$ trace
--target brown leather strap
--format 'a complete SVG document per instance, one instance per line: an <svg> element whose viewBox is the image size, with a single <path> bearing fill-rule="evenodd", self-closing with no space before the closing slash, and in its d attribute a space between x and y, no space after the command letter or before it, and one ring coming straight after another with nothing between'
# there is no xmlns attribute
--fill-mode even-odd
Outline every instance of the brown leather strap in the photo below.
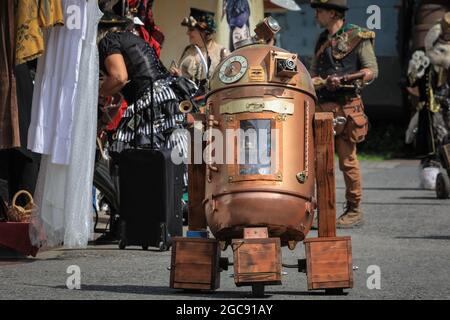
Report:
<svg viewBox="0 0 450 320"><path fill-rule="evenodd" d="M331 42L330 40L326 40L319 49L316 53L316 58L319 58L321 54L325 51L327 47L331 46Z"/></svg>

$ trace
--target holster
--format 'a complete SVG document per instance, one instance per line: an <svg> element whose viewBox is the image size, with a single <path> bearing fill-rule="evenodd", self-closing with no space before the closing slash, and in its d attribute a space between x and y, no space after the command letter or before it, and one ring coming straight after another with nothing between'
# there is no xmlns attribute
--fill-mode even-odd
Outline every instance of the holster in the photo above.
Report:
<svg viewBox="0 0 450 320"><path fill-rule="evenodd" d="M334 118L342 117L346 119L346 124L338 124L335 126L336 136L339 136L354 143L359 143L364 141L368 131L368 119L364 111L364 106L360 97L347 97L339 101L331 101L320 103L317 109L318 112L331 112L334 114Z"/></svg>

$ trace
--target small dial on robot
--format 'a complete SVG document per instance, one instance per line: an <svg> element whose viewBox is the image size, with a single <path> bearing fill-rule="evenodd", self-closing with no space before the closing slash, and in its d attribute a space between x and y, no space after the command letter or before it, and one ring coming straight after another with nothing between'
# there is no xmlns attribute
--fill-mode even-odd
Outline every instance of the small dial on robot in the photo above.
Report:
<svg viewBox="0 0 450 320"><path fill-rule="evenodd" d="M221 67L219 71L219 77L222 82L228 84L233 83L239 81L243 77L246 72L248 68L248 63L246 58L242 56L234 56L225 61Z"/></svg>

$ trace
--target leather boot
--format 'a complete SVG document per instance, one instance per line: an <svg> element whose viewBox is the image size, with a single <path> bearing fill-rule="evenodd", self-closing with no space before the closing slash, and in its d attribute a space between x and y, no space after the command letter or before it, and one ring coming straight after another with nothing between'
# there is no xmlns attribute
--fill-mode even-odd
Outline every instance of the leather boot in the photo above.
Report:
<svg viewBox="0 0 450 320"><path fill-rule="evenodd" d="M351 228L362 225L363 223L363 213L361 209L359 204L352 203L348 201L343 215L340 216L337 221L336 226L341 229Z"/></svg>

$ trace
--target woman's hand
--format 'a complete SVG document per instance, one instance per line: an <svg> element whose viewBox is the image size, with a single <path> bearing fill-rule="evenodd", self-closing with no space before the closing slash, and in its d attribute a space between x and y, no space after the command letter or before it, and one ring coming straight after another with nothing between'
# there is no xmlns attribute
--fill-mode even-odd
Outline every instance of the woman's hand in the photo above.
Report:
<svg viewBox="0 0 450 320"><path fill-rule="evenodd" d="M176 76L180 77L182 75L181 70L175 67L171 67L170 72L173 76Z"/></svg>

